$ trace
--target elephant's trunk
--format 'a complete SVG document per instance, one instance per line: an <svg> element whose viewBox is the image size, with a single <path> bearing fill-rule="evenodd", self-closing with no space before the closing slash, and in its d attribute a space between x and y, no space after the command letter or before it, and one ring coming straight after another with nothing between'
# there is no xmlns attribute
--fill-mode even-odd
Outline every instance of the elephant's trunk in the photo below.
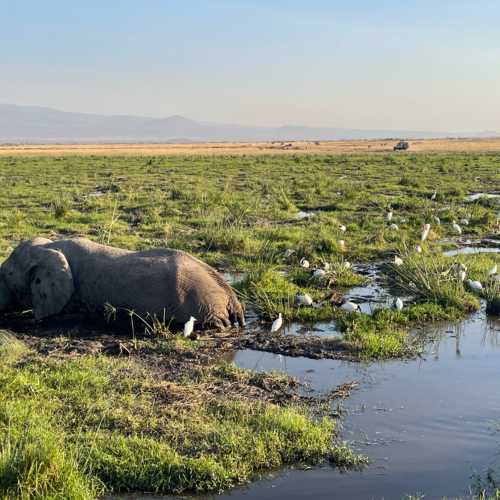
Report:
<svg viewBox="0 0 500 500"><path fill-rule="evenodd" d="M2 268L0 268L0 312L7 311L13 307L15 302L14 297L12 293L7 286L2 272Z"/></svg>

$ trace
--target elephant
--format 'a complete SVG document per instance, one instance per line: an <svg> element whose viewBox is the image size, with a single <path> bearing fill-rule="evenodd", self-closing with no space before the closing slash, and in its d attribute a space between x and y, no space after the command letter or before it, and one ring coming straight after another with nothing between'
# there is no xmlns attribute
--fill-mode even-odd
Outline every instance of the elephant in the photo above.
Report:
<svg viewBox="0 0 500 500"><path fill-rule="evenodd" d="M241 328L245 324L244 309L233 290L216 270L200 260L182 251L166 248L141 251L131 251L100 244L84 238L65 239L54 241L39 237L20 243L0 267L0 312L32 309L35 319L41 320L76 309L90 315L103 313L108 304L117 309L126 309L144 317L151 316L172 321L179 324L184 323L192 316L204 327L226 328L237 323Z"/></svg>

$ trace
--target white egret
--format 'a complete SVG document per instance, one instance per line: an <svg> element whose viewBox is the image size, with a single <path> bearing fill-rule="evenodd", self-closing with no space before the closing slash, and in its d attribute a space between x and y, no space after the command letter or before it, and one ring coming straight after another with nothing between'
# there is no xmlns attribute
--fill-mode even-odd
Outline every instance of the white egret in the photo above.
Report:
<svg viewBox="0 0 500 500"><path fill-rule="evenodd" d="M427 240L431 227L431 225L429 224L425 224L423 230L421 234L421 241L423 242Z"/></svg>
<svg viewBox="0 0 500 500"><path fill-rule="evenodd" d="M323 264L323 268L326 272L327 271L329 270L331 266L330 267L330 263L326 262L324 262Z"/></svg>
<svg viewBox="0 0 500 500"><path fill-rule="evenodd" d="M418 253L422 253L422 247L420 245L416 245L415 250Z"/></svg>
<svg viewBox="0 0 500 500"><path fill-rule="evenodd" d="M271 333L277 332L282 326L283 322L282 315L283 314L279 313L278 318L273 321L271 328Z"/></svg>
<svg viewBox="0 0 500 500"><path fill-rule="evenodd" d="M338 245L339 243L339 246L343 249L345 246L345 240L339 240Z"/></svg>
<svg viewBox="0 0 500 500"><path fill-rule="evenodd" d="M462 270L459 270L458 275L460 281L464 282L466 278L466 271Z"/></svg>
<svg viewBox="0 0 500 500"><path fill-rule="evenodd" d="M483 287L480 281L467 279L469 280L466 280L466 283L469 288L474 291L482 291L483 289Z"/></svg>
<svg viewBox="0 0 500 500"><path fill-rule="evenodd" d="M498 267L496 263L489 271L488 273L490 277L491 276L496 275L498 271Z"/></svg>
<svg viewBox="0 0 500 500"><path fill-rule="evenodd" d="M311 212L300 211L296 214L295 218L298 220L303 220L308 219L314 216L315 215Z"/></svg>
<svg viewBox="0 0 500 500"><path fill-rule="evenodd" d="M311 306L313 305L313 301L312 297L309 294L305 293L303 294L297 294L296 297L296 301L298 305L305 306Z"/></svg>
<svg viewBox="0 0 500 500"><path fill-rule="evenodd" d="M322 278L326 275L326 271L323 269L315 269L313 273L313 277L318 278Z"/></svg>
<svg viewBox="0 0 500 500"><path fill-rule="evenodd" d="M394 256L394 264L399 267L399 266L403 265L403 259L398 256Z"/></svg>
<svg viewBox="0 0 500 500"><path fill-rule="evenodd" d="M285 258L288 258L292 256L295 252L295 250L291 249L286 249L284 253Z"/></svg>
<svg viewBox="0 0 500 500"><path fill-rule="evenodd" d="M403 301L399 296L394 302L394 307L399 311L401 311L403 309L404 305Z"/></svg>
<svg viewBox="0 0 500 500"><path fill-rule="evenodd" d="M393 217L393 211L391 210L389 210L386 215L386 220L389 222L391 222Z"/></svg>
<svg viewBox="0 0 500 500"><path fill-rule="evenodd" d="M300 261L300 263L301 267L306 268L306 269L310 267L310 264L308 260L304 258L303 257Z"/></svg>
<svg viewBox="0 0 500 500"><path fill-rule="evenodd" d="M462 230L460 226L455 222L457 221L453 221L452 223L452 227L455 232L460 235L462 234Z"/></svg>
<svg viewBox="0 0 500 500"><path fill-rule="evenodd" d="M345 225L341 225L340 224L339 229L341 232L346 232L347 228Z"/></svg>
<svg viewBox="0 0 500 500"><path fill-rule="evenodd" d="M358 304L355 303L350 301L346 301L341 305L341 309L351 313L354 312L359 311L359 307Z"/></svg>
<svg viewBox="0 0 500 500"><path fill-rule="evenodd" d="M192 335L194 328L194 323L196 320L197 319L192 316L191 316L188 321L184 324L184 337L189 337Z"/></svg>
<svg viewBox="0 0 500 500"><path fill-rule="evenodd" d="M393 223L389 225L389 229L393 231L398 231L399 229L398 225L394 223Z"/></svg>
<svg viewBox="0 0 500 500"><path fill-rule="evenodd" d="M465 226L469 225L469 219L465 218L461 219L459 222L461 223L459 224L465 225L467 225Z"/></svg>
<svg viewBox="0 0 500 500"><path fill-rule="evenodd" d="M344 261L343 263L343 267L346 269L350 269L351 267L351 263L348 261Z"/></svg>
<svg viewBox="0 0 500 500"><path fill-rule="evenodd" d="M436 199L437 195L437 191L435 190L432 195L431 198L432 202L433 201Z"/></svg>
<svg viewBox="0 0 500 500"><path fill-rule="evenodd" d="M438 216L434 216L433 219L436 223L438 225L442 224L441 223L441 221L439 217Z"/></svg>

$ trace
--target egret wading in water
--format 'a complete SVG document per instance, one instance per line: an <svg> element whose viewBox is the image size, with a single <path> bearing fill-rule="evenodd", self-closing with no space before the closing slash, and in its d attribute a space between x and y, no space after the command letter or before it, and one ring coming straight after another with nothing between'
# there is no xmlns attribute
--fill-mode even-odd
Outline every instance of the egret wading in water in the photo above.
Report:
<svg viewBox="0 0 500 500"><path fill-rule="evenodd" d="M358 304L355 303L350 301L346 301L341 305L341 309L342 309L345 311L350 313L359 311L359 307Z"/></svg>
<svg viewBox="0 0 500 500"><path fill-rule="evenodd" d="M184 324L184 337L188 338L191 337L192 334L194 329L194 324L196 320L192 315L189 320Z"/></svg>
<svg viewBox="0 0 500 500"><path fill-rule="evenodd" d="M399 311L400 311L403 309L404 305L403 300L399 297L395 299L394 303L394 307Z"/></svg>
<svg viewBox="0 0 500 500"><path fill-rule="evenodd" d="M462 230L460 226L455 222L457 221L453 221L452 223L452 227L455 232L459 235L463 234L462 233Z"/></svg>
<svg viewBox="0 0 500 500"><path fill-rule="evenodd" d="M421 234L421 241L424 242L427 240L431 227L431 225L429 224L425 224L423 230Z"/></svg>
<svg viewBox="0 0 500 500"><path fill-rule="evenodd" d="M278 318L273 321L271 328L271 333L274 333L280 330L283 324L282 313L279 313Z"/></svg>

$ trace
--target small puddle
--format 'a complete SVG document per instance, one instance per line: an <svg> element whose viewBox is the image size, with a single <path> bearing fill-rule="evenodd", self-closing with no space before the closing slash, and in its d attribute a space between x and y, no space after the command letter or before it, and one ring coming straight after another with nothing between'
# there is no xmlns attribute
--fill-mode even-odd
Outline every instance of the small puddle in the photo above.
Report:
<svg viewBox="0 0 500 500"><path fill-rule="evenodd" d="M484 253L500 253L500 247L482 247L466 246L461 248L447 251L444 251L443 254L444 256L451 257L459 255L475 254Z"/></svg>
<svg viewBox="0 0 500 500"><path fill-rule="evenodd" d="M469 195L465 197L465 201L470 202L477 201L481 199L485 199L500 198L500 193L494 192L490 193L476 193Z"/></svg>
<svg viewBox="0 0 500 500"><path fill-rule="evenodd" d="M337 360L313 360L305 358L295 358L250 350L243 350L235 353L234 364L259 371L282 370L309 383L314 392L325 392L342 383L358 380L362 385L343 404L348 413L339 438L351 442L353 448L369 456L373 463L363 471L342 473L329 467L305 470L289 470L221 496L233 499L299 498L400 499L409 494L423 493L428 498L468 496L472 472L483 473L499 460L500 436L496 431L500 415L500 393L498 386L500 371L500 321L488 318L481 311L460 324L443 324L424 329L433 339L426 347L425 359L363 363L355 363Z"/></svg>

